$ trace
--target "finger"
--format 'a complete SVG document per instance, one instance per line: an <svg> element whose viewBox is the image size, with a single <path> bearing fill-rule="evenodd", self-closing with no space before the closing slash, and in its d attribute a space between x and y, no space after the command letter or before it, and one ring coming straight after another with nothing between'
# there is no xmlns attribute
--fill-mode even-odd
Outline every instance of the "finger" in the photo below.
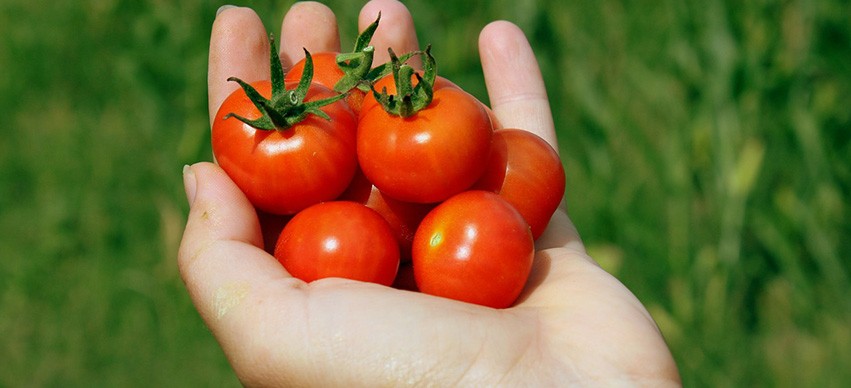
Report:
<svg viewBox="0 0 851 388"><path fill-rule="evenodd" d="M178 264L181 276L199 312L214 332L220 319L232 308L237 305L241 297L254 282L272 278L285 278L290 277L274 258L263 250L263 239L255 210L239 189L218 166L210 163L200 163L187 168L183 174L191 208L178 255Z"/></svg>
<svg viewBox="0 0 851 388"><path fill-rule="evenodd" d="M254 11L249 8L235 7L221 9L213 24L210 43L208 77L208 96L210 120L212 122L222 102L233 91L239 87L236 83L226 81L230 77L237 77L248 82L269 78L269 67L268 63L269 53L268 38L261 20Z"/></svg>
<svg viewBox="0 0 851 388"><path fill-rule="evenodd" d="M340 40L336 18L332 10L321 3L309 1L295 3L286 14L281 26L280 53L282 63L285 69L291 68L293 64L304 58L304 48L312 53L327 52L340 52Z"/></svg>
<svg viewBox="0 0 851 388"><path fill-rule="evenodd" d="M482 31L479 38L479 50L484 74L492 109L503 127L524 129L534 133L546 140L554 149L558 150L557 141L549 103L543 79L533 52L523 32L515 25L505 21L497 21L486 26Z"/></svg>
<svg viewBox="0 0 851 388"><path fill-rule="evenodd" d="M396 0L372 0L362 7L359 17L359 30L363 30L369 25L374 22L380 11L381 17L378 28L373 36L371 45L375 47L374 65L386 63L390 60L387 48L392 48L396 54L400 55L413 51L420 50L412 16L405 5ZM408 63L417 68L422 65L419 56L411 59Z"/></svg>
<svg viewBox="0 0 851 388"><path fill-rule="evenodd" d="M480 34L479 49L486 83L493 112L503 127L524 129L536 134L545 140L557 151L559 150L549 103L543 79L533 52L523 32L514 24L504 21L497 21L486 26ZM560 207L553 216L548 227L536 243L538 250L556 247L569 247L581 253L585 250L577 231L564 209Z"/></svg>

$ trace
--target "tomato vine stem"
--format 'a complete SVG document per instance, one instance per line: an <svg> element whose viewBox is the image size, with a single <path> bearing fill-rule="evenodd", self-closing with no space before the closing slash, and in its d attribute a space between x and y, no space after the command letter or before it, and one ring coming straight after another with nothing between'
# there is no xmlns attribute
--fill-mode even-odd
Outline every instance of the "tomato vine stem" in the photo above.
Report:
<svg viewBox="0 0 851 388"><path fill-rule="evenodd" d="M340 93L346 93L355 88L363 89L365 84L371 84L376 78L370 78L374 55L374 47L369 44L374 34L378 27L381 17L380 11L376 20L372 23L359 34L357 38L352 52L339 54L335 58L338 67L343 71L344 75L334 86L334 90Z"/></svg>

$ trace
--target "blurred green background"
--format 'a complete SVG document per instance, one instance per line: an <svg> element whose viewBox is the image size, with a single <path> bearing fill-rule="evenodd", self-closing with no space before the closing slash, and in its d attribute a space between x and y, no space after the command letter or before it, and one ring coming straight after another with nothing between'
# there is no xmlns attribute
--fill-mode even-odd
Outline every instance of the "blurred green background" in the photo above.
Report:
<svg viewBox="0 0 851 388"><path fill-rule="evenodd" d="M421 43L432 43L443 74L486 101L476 47L477 33L488 21L505 18L518 24L530 38L545 75L567 173L567 199L572 216L594 257L632 289L651 311L671 347L687 386L841 386L851 383L851 235L851 4L841 0L738 1L704 0L668 1L437 1L406 1L417 23ZM0 338L0 386L233 386L238 384L216 343L193 309L176 270L176 253L187 211L181 180L182 165L211 158L206 107L206 65L210 27L220 2L83 0L79 1L7 0L0 3ZM354 38L359 1L327 1L337 12L344 43ZM274 33L292 1L248 1Z"/></svg>

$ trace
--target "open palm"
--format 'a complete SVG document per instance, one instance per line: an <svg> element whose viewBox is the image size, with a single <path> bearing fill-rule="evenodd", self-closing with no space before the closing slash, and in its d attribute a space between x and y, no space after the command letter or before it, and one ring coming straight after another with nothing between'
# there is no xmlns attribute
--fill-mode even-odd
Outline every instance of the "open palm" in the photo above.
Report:
<svg viewBox="0 0 851 388"><path fill-rule="evenodd" d="M212 163L199 163L184 170L191 210L179 254L180 271L196 307L222 347L237 375L245 385L377 386L382 385L462 385L466 386L604 384L679 385L678 373L667 346L649 314L631 292L589 258L566 212L558 209L544 235L538 240L534 267L526 288L514 308L497 310L408 291L341 279L324 279L307 284L289 275L264 249L257 212L226 174ZM547 96L535 58L521 30L507 22L493 22L481 31L479 49L492 108L502 126L526 129L557 145ZM258 16L247 7L222 9L214 24L210 50L209 91L211 117L236 85L224 81L232 75L249 81L268 78L268 37ZM313 52L340 51L335 15L322 4L306 2L294 5L282 23L280 54L286 68L303 56L302 46ZM362 29L381 11L383 20L372 42L380 56L390 46L398 53L419 49L410 14L402 4L394 0L373 0L365 5L359 18Z"/></svg>

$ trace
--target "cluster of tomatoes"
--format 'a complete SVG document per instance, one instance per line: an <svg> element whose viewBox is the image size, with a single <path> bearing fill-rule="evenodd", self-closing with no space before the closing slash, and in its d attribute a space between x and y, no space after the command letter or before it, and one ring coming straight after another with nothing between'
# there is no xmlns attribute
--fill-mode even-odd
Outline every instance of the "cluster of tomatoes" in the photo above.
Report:
<svg viewBox="0 0 851 388"><path fill-rule="evenodd" d="M285 218L285 224L275 236L274 255L292 276L308 281L334 276L389 285L397 281L400 266L412 268L415 287L421 292L497 308L509 307L521 293L531 270L535 239L543 232L564 194L564 171L556 151L544 140L524 130L500 128L489 109L455 84L436 75L435 64L429 49L397 57L391 50L391 62L372 67L373 49L369 42L379 20L361 34L352 53L309 53L285 75L274 47L271 51L271 81L248 83L232 78L242 86L222 103L212 128L212 147L217 161L261 213ZM414 56L422 58L423 70L416 71L406 63Z"/></svg>

